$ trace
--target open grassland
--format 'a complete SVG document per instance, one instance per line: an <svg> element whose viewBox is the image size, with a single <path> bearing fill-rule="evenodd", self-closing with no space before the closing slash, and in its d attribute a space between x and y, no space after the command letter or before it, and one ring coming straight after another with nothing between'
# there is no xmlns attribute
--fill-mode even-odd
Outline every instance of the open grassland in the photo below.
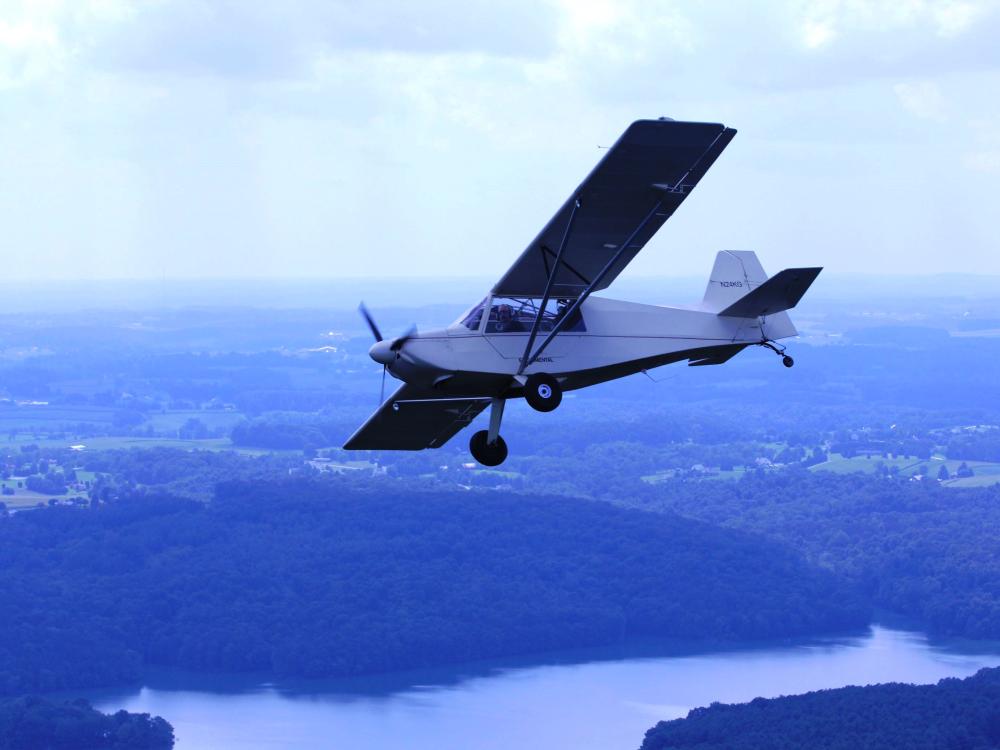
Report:
<svg viewBox="0 0 1000 750"><path fill-rule="evenodd" d="M1000 482L1000 464L996 463L978 462L968 461L967 464L974 472L974 476L947 480L942 484L952 487L977 487L988 486ZM951 466L949 466L949 471L952 471Z"/></svg>
<svg viewBox="0 0 1000 750"><path fill-rule="evenodd" d="M0 479L0 487L14 491L12 495L5 494L0 496L0 500L10 509L20 509L34 507L40 503L47 504L50 499L55 498L60 501L65 501L84 496L84 493L71 490L61 495L57 495L35 492L27 489L23 486L27 478L13 476L7 479Z"/></svg>
<svg viewBox="0 0 1000 750"><path fill-rule="evenodd" d="M114 422L116 414L123 410L110 407L84 405L76 406L39 403L31 404L7 404L0 404L0 433L15 430L36 430L70 429L79 424L108 425ZM231 430L233 426L245 417L243 413L237 411L216 409L192 409L184 410L143 411L145 422L158 432L176 431L192 419L198 420L210 430Z"/></svg>
<svg viewBox="0 0 1000 750"><path fill-rule="evenodd" d="M35 428L51 429L58 426L83 424L111 424L114 418L115 410L109 407L93 406L67 406L40 403L36 404L0 404L0 433L12 430L29 430Z"/></svg>
<svg viewBox="0 0 1000 750"><path fill-rule="evenodd" d="M184 439L160 437L95 437L81 440L79 444L83 445L85 450L110 450L136 448L159 448L164 447L191 450L234 450L233 446L229 438L191 439Z"/></svg>
<svg viewBox="0 0 1000 750"><path fill-rule="evenodd" d="M935 456L928 460L915 459L911 457L901 457L885 458L876 454L855 456L847 458L839 454L831 454L830 460L810 467L812 471L822 471L840 474L862 473L871 474L876 472L879 466L883 465L888 468L897 467L901 476L908 477L918 475L925 466L929 477L937 479L942 465L947 467L950 478L942 483L948 487L967 487L988 486L1000 481L1000 463L977 461L966 461L947 459L940 456ZM973 471L974 476L960 478L954 477L963 462Z"/></svg>
<svg viewBox="0 0 1000 750"><path fill-rule="evenodd" d="M147 422L158 432L178 431L189 419L196 419L205 425L208 430L214 430L221 429L228 433L238 422L245 418L244 414L238 411L218 410L174 410L176 411L149 412L147 416Z"/></svg>
<svg viewBox="0 0 1000 750"><path fill-rule="evenodd" d="M716 480L725 480L738 479L746 473L746 469L742 466L729 470L723 470L716 468L709 467L704 474L700 475L698 478ZM686 474L684 470L670 469L639 477L645 484L657 484L662 482L669 481Z"/></svg>

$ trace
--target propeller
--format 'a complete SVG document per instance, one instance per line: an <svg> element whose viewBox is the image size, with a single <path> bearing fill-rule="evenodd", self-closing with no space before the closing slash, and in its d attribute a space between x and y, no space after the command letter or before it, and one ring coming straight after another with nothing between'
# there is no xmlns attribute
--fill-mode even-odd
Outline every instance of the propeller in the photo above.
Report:
<svg viewBox="0 0 1000 750"><path fill-rule="evenodd" d="M362 301L359 306L359 312L365 320L375 339L376 344L380 343L384 340L381 333L370 312ZM398 356L405 343L416 334L417 329L414 324L401 336L393 340L389 346L389 351ZM384 401L384 389L387 366L387 362L376 357L374 353L369 353L378 361L382 361L383 367L379 404L381 405Z"/></svg>
<svg viewBox="0 0 1000 750"><path fill-rule="evenodd" d="M362 301L359 306L359 311L360 313L367 323L377 343L380 342L384 339L373 318L365 304Z"/></svg>

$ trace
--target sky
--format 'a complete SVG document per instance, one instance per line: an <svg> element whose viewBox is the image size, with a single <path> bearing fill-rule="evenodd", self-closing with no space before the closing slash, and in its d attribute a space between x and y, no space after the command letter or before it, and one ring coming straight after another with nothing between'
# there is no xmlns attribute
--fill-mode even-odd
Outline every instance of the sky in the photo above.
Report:
<svg viewBox="0 0 1000 750"><path fill-rule="evenodd" d="M340 279L354 277L499 277L631 121L659 116L725 123L740 132L691 196L623 274L623 278L707 275L718 249L754 249L771 273L788 266L821 265L835 273L922 274L1000 274L1000 3L989 0L858 2L851 0L776 0L768 2L521 1L369 0L238 1L0 0L0 255L7 280L43 282L78 279Z"/></svg>

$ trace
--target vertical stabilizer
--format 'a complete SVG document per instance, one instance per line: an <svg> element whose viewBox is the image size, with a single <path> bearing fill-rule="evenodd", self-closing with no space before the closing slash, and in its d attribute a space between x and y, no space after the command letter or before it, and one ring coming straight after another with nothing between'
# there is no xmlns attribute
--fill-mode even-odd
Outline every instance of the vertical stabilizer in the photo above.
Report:
<svg viewBox="0 0 1000 750"><path fill-rule="evenodd" d="M767 277L754 251L721 251L717 255L705 293L702 304L702 309L717 313L725 309L765 282Z"/></svg>

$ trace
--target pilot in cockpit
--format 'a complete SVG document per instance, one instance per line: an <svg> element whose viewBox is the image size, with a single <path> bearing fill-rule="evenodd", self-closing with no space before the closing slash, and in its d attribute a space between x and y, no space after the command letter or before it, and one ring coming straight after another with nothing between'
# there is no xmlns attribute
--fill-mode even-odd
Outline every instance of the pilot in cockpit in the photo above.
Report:
<svg viewBox="0 0 1000 750"><path fill-rule="evenodd" d="M524 328L520 322L514 317L511 305L505 303L497 306L497 321L496 328L497 332L523 332Z"/></svg>

